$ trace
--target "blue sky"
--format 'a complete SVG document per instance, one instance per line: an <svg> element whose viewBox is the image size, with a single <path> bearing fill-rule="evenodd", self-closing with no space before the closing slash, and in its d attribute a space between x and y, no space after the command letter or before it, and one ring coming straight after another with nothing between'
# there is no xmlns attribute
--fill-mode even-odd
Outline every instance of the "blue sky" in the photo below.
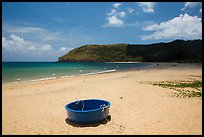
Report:
<svg viewBox="0 0 204 137"><path fill-rule="evenodd" d="M202 39L202 2L3 2L2 5L2 57L3 61L57 61L58 57L65 54L72 49L87 44L103 44L124 43L145 44L161 42L168 42L177 39L193 40L194 39Z"/></svg>

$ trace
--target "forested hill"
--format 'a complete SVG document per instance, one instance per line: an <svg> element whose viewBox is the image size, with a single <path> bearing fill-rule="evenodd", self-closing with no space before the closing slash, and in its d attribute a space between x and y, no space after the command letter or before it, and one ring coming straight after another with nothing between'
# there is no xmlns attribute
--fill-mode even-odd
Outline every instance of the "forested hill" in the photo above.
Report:
<svg viewBox="0 0 204 137"><path fill-rule="evenodd" d="M202 40L190 40L186 41L182 40L176 40L168 43L158 43L141 45L135 44L120 44L98 45L85 45L78 48L76 48L70 51L66 54L58 58L59 62L120 62L131 61L152 62L202 62Z"/></svg>

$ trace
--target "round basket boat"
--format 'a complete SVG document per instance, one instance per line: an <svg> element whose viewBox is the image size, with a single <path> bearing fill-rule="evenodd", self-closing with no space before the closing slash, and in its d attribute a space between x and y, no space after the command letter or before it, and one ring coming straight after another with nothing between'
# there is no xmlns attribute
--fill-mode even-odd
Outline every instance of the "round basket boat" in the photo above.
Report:
<svg viewBox="0 0 204 137"><path fill-rule="evenodd" d="M97 123L104 121L109 114L109 112L110 102L105 100L95 99L90 99L86 100L80 100L72 102L66 105L65 107L67 111L67 115L69 120L72 122L80 124L84 124Z"/></svg>

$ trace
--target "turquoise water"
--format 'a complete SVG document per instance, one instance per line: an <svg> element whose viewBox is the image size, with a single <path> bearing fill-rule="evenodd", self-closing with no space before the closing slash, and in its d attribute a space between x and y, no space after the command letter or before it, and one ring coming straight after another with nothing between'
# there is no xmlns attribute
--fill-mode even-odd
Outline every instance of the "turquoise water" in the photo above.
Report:
<svg viewBox="0 0 204 137"><path fill-rule="evenodd" d="M145 67L149 67L155 65L152 63L117 63L87 62L68 62L64 63L60 62L3 62L2 65L2 82L5 83L15 82L26 81L30 81L50 79L73 76L86 75L96 74L124 70L136 69L140 69Z"/></svg>

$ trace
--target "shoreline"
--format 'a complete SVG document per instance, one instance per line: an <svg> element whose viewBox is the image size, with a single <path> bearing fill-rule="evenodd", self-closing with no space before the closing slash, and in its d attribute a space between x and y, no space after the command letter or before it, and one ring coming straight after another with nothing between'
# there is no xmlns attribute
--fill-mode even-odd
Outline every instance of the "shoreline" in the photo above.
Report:
<svg viewBox="0 0 204 137"><path fill-rule="evenodd" d="M152 63L153 65L145 67L141 67L127 70L119 70L115 69L102 71L91 73L87 73L75 75L60 76L48 77L36 79L26 80L21 81L9 82L2 82L2 84L12 84L25 83L34 82L41 81L45 81L55 79L61 79L65 78L78 77L84 76L95 75L109 73L123 72L134 71L138 70L153 69L161 66L162 65L169 65L178 64L176 63L171 63L161 62L163 63L159 62L143 62L146 63ZM141 63L139 62L127 62L130 63ZM116 62L108 62L110 63L114 63ZM118 62L116 63L121 63L122 62ZM182 63L185 64L189 64L187 63ZM197 63L192 63L195 64ZM125 63L127 63L126 61Z"/></svg>
<svg viewBox="0 0 204 137"><path fill-rule="evenodd" d="M78 77L88 75L95 75L107 73L116 72L116 71L119 72L124 71L128 71L132 69L124 70L112 69L110 70L106 70L94 72L89 72L81 74L71 75L60 76L56 76L52 77L54 76L42 78L36 79L32 79L20 81L19 79L19 81L9 82L3 82L1 83L8 84L23 83L28 82L43 81L45 80L56 79L71 77ZM144 69L155 66L155 65L152 66L140 67L133 69L132 70ZM132 62L123 62L126 63L134 63ZM116 63L114 62L108 62L111 63ZM136 63L140 63L142 62L138 62ZM121 62L116 62L119 63ZM148 62L143 62L146 63ZM153 64L155 63L150 63Z"/></svg>
<svg viewBox="0 0 204 137"><path fill-rule="evenodd" d="M113 134L114 135L131 135L148 134L152 135L159 134L176 134L180 135L185 134L202 134L202 98L183 98L171 97L173 90L147 84L141 82L155 81L188 80L190 77L200 79L202 77L202 65L198 64L182 63L160 63L162 64L146 69L122 71L113 73L104 73L100 75L90 75L47 80L23 83L7 84L2 84L2 134L6 135L9 134L27 134L31 135L40 134L48 134L75 135L79 134L86 135L92 134L103 135ZM111 120L105 124L93 125L81 127L77 125L72 125L66 123L67 113L64 107L70 102L81 99L87 99L94 98L107 100L111 102L110 110ZM201 76L201 77L193 77L194 76Z"/></svg>
<svg viewBox="0 0 204 137"><path fill-rule="evenodd" d="M60 76L62 75L57 75L54 73L51 75L46 76L44 77L33 79L21 80L25 78L17 78L16 81L2 81L2 83L8 84L17 83L32 82L36 81L40 81L52 79L56 79L70 77L76 77L86 75L93 75L97 74L108 73L116 71L124 71L120 69L118 69L118 65L116 68L105 70L100 70L99 72L99 70L95 72L89 72L80 74L66 75ZM140 66L137 68L134 69L136 70L141 68L145 68L150 66ZM123 62L124 64L127 63L127 64L132 63L136 63L134 62ZM129 69L123 69L126 71L131 70ZM107 63L115 63L113 62L104 62ZM149 64L155 64L150 62L149 63ZM136 62L138 63L142 63L142 62ZM143 63L147 63L149 62L143 62ZM120 62L115 62L118 63L122 63ZM82 71L81 69L80 72ZM24 63L23 61L22 63Z"/></svg>

